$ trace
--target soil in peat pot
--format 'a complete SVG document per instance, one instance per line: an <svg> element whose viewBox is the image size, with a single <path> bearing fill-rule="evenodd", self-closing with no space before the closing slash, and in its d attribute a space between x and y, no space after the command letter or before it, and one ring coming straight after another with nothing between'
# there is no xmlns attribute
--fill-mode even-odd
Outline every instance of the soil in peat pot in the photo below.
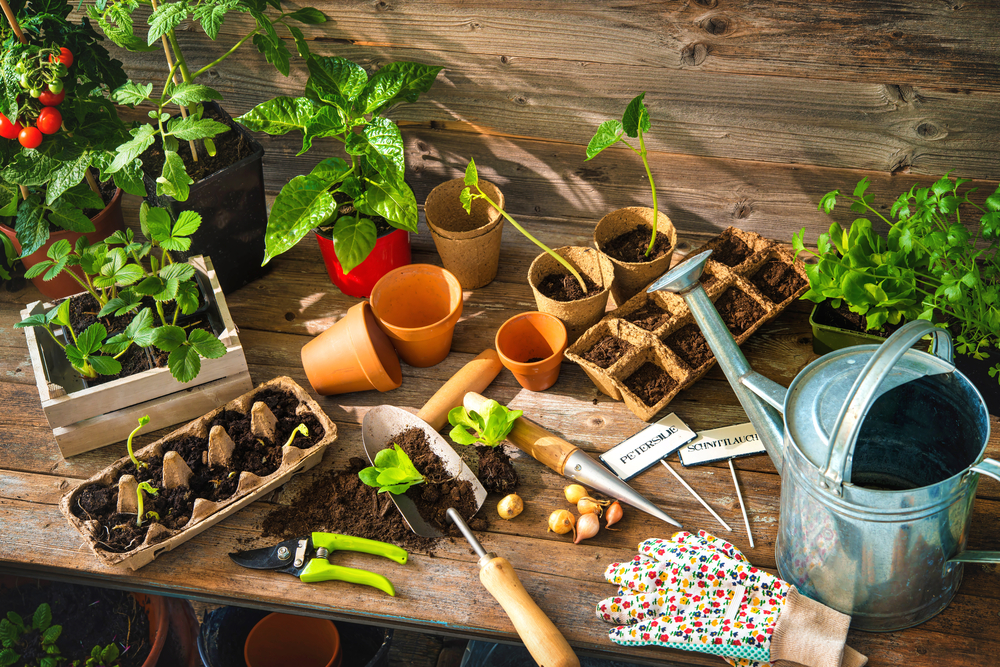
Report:
<svg viewBox="0 0 1000 667"><path fill-rule="evenodd" d="M556 273L545 276L538 285L538 290L547 297L556 301L565 302L578 300L593 295L601 290L588 276L582 275L587 291L583 292L578 281L570 274L560 274Z"/></svg>
<svg viewBox="0 0 1000 667"><path fill-rule="evenodd" d="M772 301L779 304L787 299L807 283L792 266L785 262L773 258L766 261L750 279L751 283L766 297Z"/></svg>
<svg viewBox="0 0 1000 667"><path fill-rule="evenodd" d="M211 157L203 150L199 150L198 162L194 162L191 157L190 147L187 141L179 142L178 153L182 159L188 174L195 183L212 174L240 161L254 153L254 148L243 134L232 129L234 125L233 121L207 104L204 108L204 117L228 125L231 129L215 137L216 155ZM141 155L143 171L155 179L161 175L164 161L162 142L158 136L154 144Z"/></svg>
<svg viewBox="0 0 1000 667"><path fill-rule="evenodd" d="M580 356L590 362L603 369L607 369L630 350L635 347L631 343L615 336L608 335L600 340L589 350Z"/></svg>
<svg viewBox="0 0 1000 667"><path fill-rule="evenodd" d="M671 313L660 306L655 302L651 300L647 300L645 304L640 308L625 316L625 320L647 331L652 331L663 325L669 320Z"/></svg>
<svg viewBox="0 0 1000 667"><path fill-rule="evenodd" d="M91 650L98 645L104 647L112 643L118 645L120 657L116 665L123 667L140 667L147 657L151 648L147 614L129 592L71 584L37 585L22 583L16 588L0 588L0 617L6 618L7 612L18 613L29 626L36 608L42 603L48 603L52 613L52 625L62 625L62 631L56 643L65 665L79 659L81 666L90 656ZM37 630L30 630L19 638L19 645L14 649L22 658L14 665L37 664L46 656L41 650L41 638Z"/></svg>
<svg viewBox="0 0 1000 667"><path fill-rule="evenodd" d="M739 336L750 328L765 315L764 308L742 290L733 287L728 289L720 296L715 305L724 322L734 336Z"/></svg>
<svg viewBox="0 0 1000 667"><path fill-rule="evenodd" d="M718 245L714 247L710 259L726 265L730 267L734 267L740 264L753 253L752 248L748 245L740 238L734 234L723 234L719 239Z"/></svg>
<svg viewBox="0 0 1000 667"><path fill-rule="evenodd" d="M713 355L704 336L696 324L690 323L679 329L664 339L664 343L674 350L677 355L693 369L697 369L713 359Z"/></svg>
<svg viewBox="0 0 1000 667"><path fill-rule="evenodd" d="M478 456L478 462L477 477L488 492L500 493L505 494L513 490L517 487L519 479L510 457L504 448L503 442L494 447L477 445L475 449Z"/></svg>
<svg viewBox="0 0 1000 667"><path fill-rule="evenodd" d="M312 484L291 500L290 504L269 514L262 523L262 537L295 538L317 531L339 533L395 544L405 549L430 552L438 539L418 536L409 529L388 493L378 493L378 489L363 484L357 474L371 463L359 457L352 457L346 469L327 472L318 476ZM456 482L448 477L440 460L431 450L421 429L412 428L396 435L386 445L397 444L404 450L427 481L411 488L407 493L423 517L446 535L459 536L458 530L445 519L447 508L455 507L473 530L481 531L489 528L485 518L473 518L476 508L474 491L468 481Z"/></svg>
<svg viewBox="0 0 1000 667"><path fill-rule="evenodd" d="M652 229L648 226L640 226L611 239L602 245L601 250L606 254L622 262L633 263L644 263L652 261L671 252L672 248L669 237L664 233L657 231L653 249L648 255L646 254L650 241Z"/></svg>
<svg viewBox="0 0 1000 667"><path fill-rule="evenodd" d="M296 448L307 449L324 438L325 430L312 414L296 415L299 400L292 393L266 389L255 396L253 401L265 403L278 420L273 443L257 439L250 433L250 415L228 410L218 414L209 426L221 425L235 444L231 466L211 466L207 464L208 439L184 436L163 446L163 452L176 451L193 472L188 485L167 490L162 487L163 457L155 457L142 461L149 465L138 469L129 461L120 472L119 477L132 474L138 482L149 481L160 492L155 496L144 494L144 510L156 512L160 518L157 522L169 529L182 529L190 518L195 499L202 498L216 502L223 502L236 492L241 471L246 471L262 477L272 474L281 466L282 448L292 431L303 422L309 430L309 436L297 435L293 443ZM129 551L142 543L152 521L148 520L136 527L136 515L117 513L118 488L116 483L110 487L97 484L85 486L78 494L73 514L82 520L98 520L103 528L104 537L97 542L106 551L118 553Z"/></svg>
<svg viewBox="0 0 1000 667"><path fill-rule="evenodd" d="M706 271L699 277L699 281L706 290L718 280L718 277L714 274Z"/></svg>
<svg viewBox="0 0 1000 667"><path fill-rule="evenodd" d="M658 366L650 362L646 362L631 375L624 380L625 386L645 404L650 407L654 406L679 384L671 376Z"/></svg>

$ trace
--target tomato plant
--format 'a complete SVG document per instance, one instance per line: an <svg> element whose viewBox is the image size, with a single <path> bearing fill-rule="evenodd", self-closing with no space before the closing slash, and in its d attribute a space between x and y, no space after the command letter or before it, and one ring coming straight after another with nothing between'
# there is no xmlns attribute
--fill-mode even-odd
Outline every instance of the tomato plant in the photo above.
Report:
<svg viewBox="0 0 1000 667"><path fill-rule="evenodd" d="M26 148L37 148L42 142L43 137L40 131L35 127L28 126L22 129L18 136L19 143Z"/></svg>
<svg viewBox="0 0 1000 667"><path fill-rule="evenodd" d="M74 63L74 57L70 49L61 46L59 57L54 54L49 56L50 62L60 62L68 68Z"/></svg>
<svg viewBox="0 0 1000 667"><path fill-rule="evenodd" d="M7 139L17 139L22 127L20 123L10 121L6 115L0 114L0 136Z"/></svg>
<svg viewBox="0 0 1000 667"><path fill-rule="evenodd" d="M41 133L49 135L54 134L59 131L62 123L62 116L58 109L54 107L46 106L41 111L36 122L36 126Z"/></svg>

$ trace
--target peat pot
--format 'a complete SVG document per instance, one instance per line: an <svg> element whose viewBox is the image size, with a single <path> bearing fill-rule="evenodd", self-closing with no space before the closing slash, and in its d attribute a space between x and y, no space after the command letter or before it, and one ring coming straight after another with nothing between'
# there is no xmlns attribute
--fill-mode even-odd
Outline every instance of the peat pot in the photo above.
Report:
<svg viewBox="0 0 1000 667"><path fill-rule="evenodd" d="M445 268L454 274L464 289L476 289L490 284L497 274L504 219L499 211L483 199L475 199L471 205L471 213L465 211L460 200L460 194L465 187L464 177L447 181L435 187L425 200L425 217L439 255ZM478 185L489 198L503 208L504 204L504 195L494 184L481 179Z"/></svg>
<svg viewBox="0 0 1000 667"><path fill-rule="evenodd" d="M981 395L952 362L952 343L947 331L922 320L901 326L883 345L859 345L829 353L806 366L786 389L752 371L698 279L710 250L678 265L648 289L678 293L684 298L782 478L776 561L781 577L812 598L852 617L852 627L869 631L893 631L922 623L945 608L960 587L964 562L1000 563L1000 552L965 551L973 505L980 472L1000 480L1000 462L983 458L989 436L989 418ZM910 348L926 334L935 336L934 354Z"/></svg>
<svg viewBox="0 0 1000 667"><path fill-rule="evenodd" d="M673 250L677 244L677 235L676 230L669 217L661 211L657 211L656 224L657 231L664 234L669 238L671 251L660 257L647 262L630 262L622 261L608 254L605 250L606 244L620 235L637 228L648 228L652 232L653 218L653 209L646 207L626 207L612 212L604 216L595 227L593 237L596 247L614 265L614 281L610 288L617 307L622 305L668 269L671 263Z"/></svg>

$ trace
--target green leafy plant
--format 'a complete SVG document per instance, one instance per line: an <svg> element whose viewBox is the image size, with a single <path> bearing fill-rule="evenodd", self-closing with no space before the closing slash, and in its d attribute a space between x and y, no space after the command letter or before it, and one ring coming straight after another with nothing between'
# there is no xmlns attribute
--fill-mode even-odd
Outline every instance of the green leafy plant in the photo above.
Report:
<svg viewBox="0 0 1000 667"><path fill-rule="evenodd" d="M120 357L133 345L144 347L154 346L168 353L168 368L177 381L188 382L197 376L201 368L201 358L218 358L226 353L225 346L210 332L195 327L189 331L176 324L180 314L192 314L199 306L199 292L192 264L174 262L170 251L186 251L190 246L190 237L201 224L200 214L184 210L174 222L164 209L149 208L144 202L140 209L141 229L151 241L137 242L131 230L119 231L101 243L90 245L84 236L72 247L66 239L54 243L47 252L47 259L33 266L25 275L29 278L41 275L47 281L78 265L84 274L82 278L73 271L68 272L99 305L98 317L136 313L124 331L108 338L106 326L98 320L78 335L70 323L70 299L46 312L33 315L18 323L15 327L43 327L64 351L71 365L86 378L118 374L121 370ZM54 329L58 325L70 339L63 342ZM175 308L169 317L165 307L172 303Z"/></svg>
<svg viewBox="0 0 1000 667"><path fill-rule="evenodd" d="M524 413L520 410L512 410L491 399L484 403L483 412L472 411L460 406L451 410L448 415L449 422L453 427L450 433L451 439L458 444L467 445L478 444L494 448L503 442L514 426L514 421Z"/></svg>
<svg viewBox="0 0 1000 667"><path fill-rule="evenodd" d="M119 663L120 652L116 644L111 643L104 647L99 646L94 646L83 667L116 667ZM78 665L80 661L75 661L74 666Z"/></svg>
<svg viewBox="0 0 1000 667"><path fill-rule="evenodd" d="M134 454L133 447L133 438L140 430L150 422L150 418L147 414L138 419L138 425L129 435L127 441L127 451L129 457L135 466L137 470L143 468L148 468L149 464L138 460Z"/></svg>
<svg viewBox="0 0 1000 667"><path fill-rule="evenodd" d="M281 26L288 30L302 56L308 57L308 47L301 29L294 23L317 24L326 22L326 16L316 8L304 7L284 13L281 0L179 0L172 2L158 2L154 0L98 0L88 8L88 14L115 44L131 51L155 50L157 42L161 42L169 72L159 95L153 96L153 84L124 83L113 92L113 99L120 104L132 106L152 103L157 109L148 112L153 124L138 125L131 130L132 137L118 147L118 155L107 171L113 173L133 162L159 139L165 152L162 173L156 179L156 195L170 195L178 201L186 201L193 182L178 151L180 141L189 141L193 161L199 161L199 147L193 142L200 141L207 155L215 155L214 138L229 129L227 125L204 117L203 102L222 99L220 93L196 81L250 40L273 66L286 77L290 71L290 52L276 29ZM249 13L255 21L254 27L221 56L194 70L180 48L174 29L190 18L199 23L208 37L215 41L225 18L231 12ZM139 6L150 6L154 9L149 16L145 40L135 34L136 27L133 15ZM178 107L182 117L172 118L168 107ZM280 13L269 12L269 6Z"/></svg>
<svg viewBox="0 0 1000 667"><path fill-rule="evenodd" d="M944 325L953 328L957 353L980 359L987 358L989 349L1000 344L1000 185L981 206L969 199L975 188L959 191L968 179L953 179L947 174L929 187L913 186L898 197L886 217L873 206L874 196L867 193L869 179L860 180L849 199L851 211L872 216L889 227L885 239L874 231L869 217L857 218L846 232L835 221L827 234L820 236L816 253L804 247L804 228L792 238L796 254L812 254L819 260L806 266L811 288L802 297L817 302L842 299L852 311L865 316L868 329L907 319L945 319ZM962 220L962 208L979 213L979 223L973 235ZM821 198L819 209L832 214L840 192L833 191ZM989 370L992 377L1000 376L1000 363Z"/></svg>
<svg viewBox="0 0 1000 667"><path fill-rule="evenodd" d="M62 625L52 625L52 615L50 606L46 603L42 603L35 610L30 625L26 624L20 615L9 611L4 619L0 620L0 667L9 667L17 663L25 651L31 647L27 645L26 641L39 641L41 652L45 655L36 663L40 667L54 667L63 659L56 643L62 631Z"/></svg>
<svg viewBox="0 0 1000 667"><path fill-rule="evenodd" d="M386 492L394 494L400 494L404 493L413 486L424 482L425 478L416 468L407 454L394 442L392 448L387 448L378 452L375 458L373 466L364 469L359 472L359 476L362 482L371 487L377 487L379 493Z"/></svg>
<svg viewBox="0 0 1000 667"><path fill-rule="evenodd" d="M300 155L309 150L316 138L332 137L342 144L351 164L338 157L325 158L308 174L296 176L282 188L273 204L267 225L264 264L294 246L309 232L321 226L331 228L335 252L346 274L368 257L377 240L377 227L372 218L381 217L392 227L417 233L418 212L415 196L404 180L404 147L399 127L383 115L397 103L414 102L429 89L442 68L407 62L388 63L370 77L362 67L341 57L307 56L308 77L303 97L275 97L236 119L250 129L276 135L299 131L303 138Z"/></svg>
<svg viewBox="0 0 1000 667"><path fill-rule="evenodd" d="M650 130L651 125L649 112L643 101L645 91L630 101L625 110L621 121L615 119L602 122L588 144L586 151L586 161L590 160L606 149L620 142L639 156L643 163L650 186L653 206L653 220L658 221L658 208L655 184L649 165L647 151L643 135ZM649 256L655 244L657 232L656 225L654 221L650 242L644 255ZM625 137L638 138L638 148L628 142Z"/></svg>
<svg viewBox="0 0 1000 667"><path fill-rule="evenodd" d="M144 492L154 496L159 495L159 490L147 481L139 483L136 490L137 498L137 518L136 523L137 527L141 526L145 518L150 518L154 521L159 521L160 517L157 513L151 510L147 512L144 511Z"/></svg>
<svg viewBox="0 0 1000 667"><path fill-rule="evenodd" d="M490 199L479 187L478 171L473 158L468 163L464 178L465 187L460 193L460 200L464 209L470 216L472 203L476 199L483 199L495 209L523 235L552 257L567 270L578 282L585 295L588 291L583 278L577 270L566 260L532 235L517 222L501 207Z"/></svg>

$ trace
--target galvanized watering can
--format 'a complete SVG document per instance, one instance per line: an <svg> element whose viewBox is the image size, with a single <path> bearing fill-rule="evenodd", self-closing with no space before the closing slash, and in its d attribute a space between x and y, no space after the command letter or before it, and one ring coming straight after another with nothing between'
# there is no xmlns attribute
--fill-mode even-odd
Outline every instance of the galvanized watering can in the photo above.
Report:
<svg viewBox="0 0 1000 667"><path fill-rule="evenodd" d="M964 562L1000 563L1000 552L965 551L969 521L980 472L1000 480L1000 462L983 458L989 435L989 416L980 393L952 364L952 343L947 331L920 320L906 324L881 345L856 346L830 353L810 363L786 389L752 371L698 279L711 252L706 251L676 266L647 290L676 292L684 298L782 478L776 561L780 575L804 594L853 617L852 627L870 631L890 631L917 625L937 614L951 601L961 582ZM910 348L928 333L934 336L933 354Z"/></svg>

